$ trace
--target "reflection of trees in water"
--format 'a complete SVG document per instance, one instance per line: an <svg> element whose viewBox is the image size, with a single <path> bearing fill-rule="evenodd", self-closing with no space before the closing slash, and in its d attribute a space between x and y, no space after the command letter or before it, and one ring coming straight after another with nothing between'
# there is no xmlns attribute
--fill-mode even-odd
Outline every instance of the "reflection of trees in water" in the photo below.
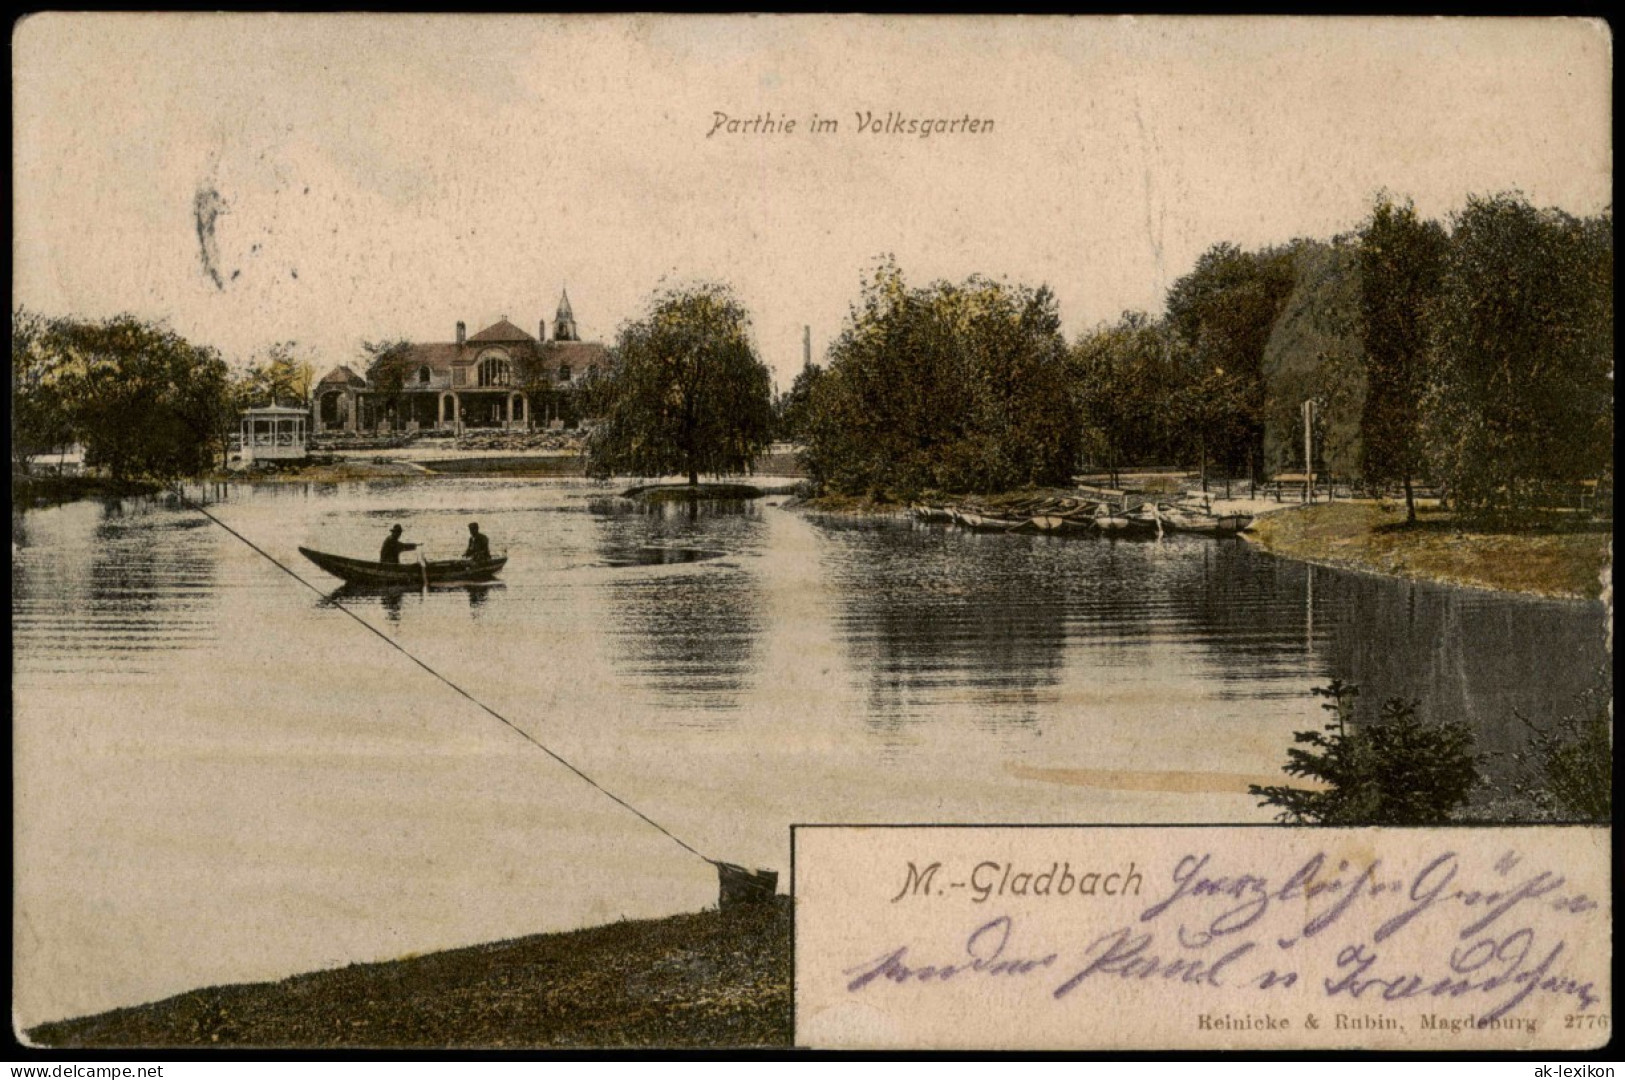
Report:
<svg viewBox="0 0 1625 1080"><path fill-rule="evenodd" d="M95 510L96 523L83 531L75 530L54 543L48 536L34 538L45 547L31 553L26 573L13 572L13 625L18 651L45 654L72 653L118 657L141 652L190 648L216 637L217 545L206 519L168 510L162 498L105 499Z"/></svg>
<svg viewBox="0 0 1625 1080"><path fill-rule="evenodd" d="M734 709L753 674L757 641L763 627L762 594L754 575L739 567L698 564L694 572L646 572L636 565L685 561L679 551L694 550L740 553L760 547L760 510L740 501L641 503L627 499L592 507L600 522L597 549L603 564L622 568L608 586L615 623L616 662L648 682L675 706ZM672 552L670 559L653 557L650 548Z"/></svg>
<svg viewBox="0 0 1625 1080"><path fill-rule="evenodd" d="M827 531L832 542L827 563L840 599L839 630L856 663L869 676L869 724L883 727L931 710L934 702L967 694L993 723L1033 720L1044 689L1056 685L1065 642L1066 584L1045 571L1041 540L890 527L850 529L835 525Z"/></svg>
<svg viewBox="0 0 1625 1080"><path fill-rule="evenodd" d="M1467 721L1480 733L1480 749L1509 751L1522 745L1523 731L1514 711L1543 722L1563 714L1605 661L1598 605L1549 604L1334 571L1262 555L1242 542L1175 537L1159 542L969 534L942 527L819 522L829 541L826 570L838 586L841 636L869 680L871 723L894 723L968 687L996 721L1020 718L1058 678L1069 648L1083 665L1199 664L1198 674L1217 680L1228 698L1302 693L1306 727L1320 720L1308 691L1335 675L1358 685L1373 710L1387 697L1421 698L1424 716Z"/></svg>
<svg viewBox="0 0 1625 1080"><path fill-rule="evenodd" d="M206 607L205 594L211 590L216 576L218 553L210 522L200 516L165 512L148 500L109 500L102 504L102 520L92 533L88 567L89 597L98 612L129 617L144 626L156 626L178 612L196 613Z"/></svg>
<svg viewBox="0 0 1625 1080"><path fill-rule="evenodd" d="M1233 684L1301 673L1306 682L1303 691L1306 695L1323 668L1316 658L1322 647L1321 611L1332 604L1326 597L1316 596L1310 580L1315 568L1258 554L1238 539L1211 540L1186 536L1167 541L1178 546L1177 557L1170 560L1166 589L1184 632L1205 644L1203 656L1212 677Z"/></svg>
<svg viewBox="0 0 1625 1080"><path fill-rule="evenodd" d="M750 500L691 500L656 502L618 498L589 500L588 507L601 526L597 539L599 551L607 563L619 565L642 560L633 557L642 549L694 547L742 552L760 548L762 527L760 507Z"/></svg>
<svg viewBox="0 0 1625 1080"><path fill-rule="evenodd" d="M1543 724L1562 715L1605 663L1600 606L1535 601L1320 568L1260 554L1240 542L1204 542L1177 563L1167 582L1180 616L1204 645L1204 658L1216 676L1243 694L1240 682L1302 674L1305 727L1321 722L1308 691L1334 676L1360 686L1362 713L1374 714L1386 698L1420 699L1423 717L1466 722L1478 733L1480 750L1503 752L1520 749L1526 734L1517 713Z"/></svg>
<svg viewBox="0 0 1625 1080"><path fill-rule="evenodd" d="M1420 698L1423 717L1468 722L1478 734L1478 750L1504 753L1522 749L1527 731L1517 714L1546 726L1572 709L1578 696L1593 684L1598 669L1610 666L1603 642L1603 610L1600 604L1549 603L1357 575L1317 571L1317 621L1324 601L1327 669L1360 686L1362 701L1373 710L1386 697ZM1489 767L1496 771L1511 763L1492 759Z"/></svg>
<svg viewBox="0 0 1625 1080"><path fill-rule="evenodd" d="M1599 607L1547 603L1337 571L1264 555L1239 542L1178 539L1184 550L1168 561L1163 582L1185 634L1203 644L1202 657L1212 676L1230 685L1230 694L1253 694L1240 683L1296 677L1303 685L1305 727L1321 722L1308 691L1335 676L1360 686L1362 707L1374 715L1382 700L1392 697L1421 700L1423 717L1469 722L1478 733L1481 750L1504 751L1520 748L1524 736L1514 711L1541 721L1559 717L1605 661Z"/></svg>

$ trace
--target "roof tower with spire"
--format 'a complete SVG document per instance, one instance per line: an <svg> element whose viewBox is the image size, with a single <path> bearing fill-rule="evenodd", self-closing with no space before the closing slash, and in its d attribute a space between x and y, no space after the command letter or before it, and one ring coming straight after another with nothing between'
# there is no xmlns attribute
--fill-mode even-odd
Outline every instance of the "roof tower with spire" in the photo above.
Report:
<svg viewBox="0 0 1625 1080"><path fill-rule="evenodd" d="M566 288L561 291L561 297L555 317L554 340L564 342L580 341Z"/></svg>

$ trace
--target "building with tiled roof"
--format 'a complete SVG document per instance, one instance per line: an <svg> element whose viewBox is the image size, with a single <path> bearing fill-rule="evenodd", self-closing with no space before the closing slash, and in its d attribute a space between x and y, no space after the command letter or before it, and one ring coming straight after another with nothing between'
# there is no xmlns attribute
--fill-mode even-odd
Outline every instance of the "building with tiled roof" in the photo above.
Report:
<svg viewBox="0 0 1625 1080"><path fill-rule="evenodd" d="M373 361L363 378L347 365L337 366L317 383L314 431L429 431L460 432L468 428L528 429L545 426L558 415L562 394L547 393L535 404L541 415L533 414L532 393L543 390L573 395L583 381L608 368L610 355L601 343L580 341L567 294L561 296L550 340L545 320L539 320L535 337L504 317L470 336L464 322L457 322L454 342L412 344L390 358Z"/></svg>

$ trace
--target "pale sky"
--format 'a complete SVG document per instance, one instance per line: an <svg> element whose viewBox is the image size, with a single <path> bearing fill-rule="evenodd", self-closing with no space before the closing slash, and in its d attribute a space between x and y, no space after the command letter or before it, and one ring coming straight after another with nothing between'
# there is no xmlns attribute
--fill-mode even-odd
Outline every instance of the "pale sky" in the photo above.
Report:
<svg viewBox="0 0 1625 1080"><path fill-rule="evenodd" d="M801 363L801 325L810 324L816 359L841 327L867 266L891 252L912 282L980 273L1053 288L1069 338L1127 308L1158 310L1166 287L1217 240L1255 246L1354 228L1380 187L1413 197L1423 214L1444 216L1471 194L1520 189L1536 204L1595 214L1611 199L1611 41L1600 23L1555 20L738 17L43 15L27 19L15 32L15 302L52 314L152 316L240 361L269 342L294 338L320 371L357 358L362 339L450 340L459 319L473 332L504 315L533 334L567 284L582 336L606 342L664 280L731 282L754 316L759 351L785 386ZM992 132L919 135L859 132L857 112L994 120ZM794 133L707 135L717 114L797 120ZM200 191L217 210L208 272L197 227ZM838 132L811 133L812 115L838 120Z"/></svg>

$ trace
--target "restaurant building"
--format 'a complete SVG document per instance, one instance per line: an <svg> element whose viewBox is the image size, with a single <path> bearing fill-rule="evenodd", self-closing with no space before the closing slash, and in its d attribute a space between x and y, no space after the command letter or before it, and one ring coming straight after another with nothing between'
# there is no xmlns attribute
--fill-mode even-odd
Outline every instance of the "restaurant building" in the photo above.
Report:
<svg viewBox="0 0 1625 1080"><path fill-rule="evenodd" d="M526 430L548 424L545 403L533 403L529 391L539 388L570 392L609 365L608 351L601 343L580 341L567 292L560 297L550 339L546 320L539 320L535 337L504 317L470 336L464 322L457 322L454 341L406 345L398 354L372 362L364 374L343 363L325 375L315 387L314 432L460 432L473 428Z"/></svg>

